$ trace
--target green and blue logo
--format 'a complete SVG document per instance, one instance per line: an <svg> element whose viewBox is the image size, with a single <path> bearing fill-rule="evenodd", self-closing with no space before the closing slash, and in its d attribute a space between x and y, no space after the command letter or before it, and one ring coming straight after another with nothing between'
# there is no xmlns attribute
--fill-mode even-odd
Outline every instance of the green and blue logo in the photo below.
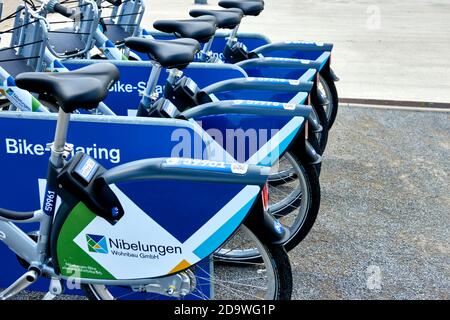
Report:
<svg viewBox="0 0 450 320"><path fill-rule="evenodd" d="M108 247L106 237L101 235L86 234L86 238L89 252L93 252L107 254L108 252Z"/></svg>

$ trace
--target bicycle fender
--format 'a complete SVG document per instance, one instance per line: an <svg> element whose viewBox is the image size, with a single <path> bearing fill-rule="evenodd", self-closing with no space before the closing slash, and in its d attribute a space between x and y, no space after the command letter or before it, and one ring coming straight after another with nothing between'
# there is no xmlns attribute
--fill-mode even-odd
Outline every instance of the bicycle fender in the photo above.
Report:
<svg viewBox="0 0 450 320"><path fill-rule="evenodd" d="M195 119L210 115L227 114L257 115L272 116L285 116L296 117L294 116L308 117L311 111L311 107L306 105L285 103L245 100L225 100L223 101L209 103L194 107L182 113L179 117L186 119Z"/></svg>
<svg viewBox="0 0 450 320"><path fill-rule="evenodd" d="M213 84L202 89L209 94L219 92L237 90L267 90L274 91L297 92L304 91L308 92L312 89L313 83L309 81L304 81L284 79L274 78L246 77L248 78L239 78L220 81Z"/></svg>
<svg viewBox="0 0 450 320"><path fill-rule="evenodd" d="M288 150L291 152L302 162L315 165L322 163L322 156L318 154L314 147L305 139L305 133L303 128L303 132L297 136L297 137Z"/></svg>
<svg viewBox="0 0 450 320"><path fill-rule="evenodd" d="M248 216L244 222L244 225L250 229L255 235L265 243L278 244L282 244L286 242L290 237L290 233L288 229L284 228L278 220L272 215L263 209L262 201L257 201L254 206L251 212Z"/></svg>
<svg viewBox="0 0 450 320"><path fill-rule="evenodd" d="M333 47L333 44L329 43L316 42L294 41L286 41L284 42L270 43L262 46L253 50L253 52L262 54L267 53L271 51L276 51L283 50L290 51L294 50L303 51L320 51L318 52L332 51Z"/></svg>
<svg viewBox="0 0 450 320"><path fill-rule="evenodd" d="M334 71L330 66L329 71L329 75L330 75L332 80L336 82L340 80L340 79L335 73Z"/></svg>

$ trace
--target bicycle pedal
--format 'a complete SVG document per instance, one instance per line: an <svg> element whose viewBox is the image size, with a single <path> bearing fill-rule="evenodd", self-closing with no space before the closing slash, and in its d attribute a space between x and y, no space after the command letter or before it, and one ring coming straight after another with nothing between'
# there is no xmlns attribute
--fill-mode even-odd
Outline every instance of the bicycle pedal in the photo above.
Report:
<svg viewBox="0 0 450 320"><path fill-rule="evenodd" d="M7 288L1 292L0 293L0 300L5 300L10 298L14 296L27 288L36 281L39 277L39 273L35 270L29 270L19 278L12 284Z"/></svg>

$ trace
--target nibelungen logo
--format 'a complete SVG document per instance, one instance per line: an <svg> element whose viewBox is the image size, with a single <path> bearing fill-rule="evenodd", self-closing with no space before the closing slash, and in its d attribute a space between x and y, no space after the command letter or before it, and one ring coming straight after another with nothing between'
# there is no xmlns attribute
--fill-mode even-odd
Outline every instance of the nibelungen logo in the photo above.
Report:
<svg viewBox="0 0 450 320"><path fill-rule="evenodd" d="M91 252L102 253L107 254L108 252L108 247L106 237L101 235L86 234L86 238L88 246L88 250Z"/></svg>
<svg viewBox="0 0 450 320"><path fill-rule="evenodd" d="M125 256L133 258L144 258L159 259L159 256L164 256L167 254L182 254L182 249L180 246L176 246L153 244L145 244L140 241L134 242L129 242L123 239L117 239L109 238L103 235L85 234L89 252L106 254L110 253L116 256Z"/></svg>

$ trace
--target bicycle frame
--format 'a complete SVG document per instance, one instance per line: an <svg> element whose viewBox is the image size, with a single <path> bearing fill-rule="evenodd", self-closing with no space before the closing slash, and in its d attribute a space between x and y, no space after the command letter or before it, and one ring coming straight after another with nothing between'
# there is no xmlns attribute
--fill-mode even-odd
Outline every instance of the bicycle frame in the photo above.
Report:
<svg viewBox="0 0 450 320"><path fill-rule="evenodd" d="M0 218L0 240L4 243L16 254L25 260L32 263L37 264L40 262L40 254L38 250L38 244L34 241L24 232L16 226L17 221L13 222ZM20 221L20 223L28 223L43 222L45 218L44 214L42 210L38 210L32 213L32 217L26 220Z"/></svg>
<svg viewBox="0 0 450 320"><path fill-rule="evenodd" d="M257 61L243 62L241 67L246 68L253 73L249 74L261 77L261 73L264 72L264 77L274 78L273 74L276 72L276 77L284 78L288 76L299 82L304 81L306 86L308 81L314 81L313 77L310 72L312 67L317 69L325 64L329 55L324 53L320 63L300 60L304 67L298 65L299 59L267 58L262 61ZM128 1L124 3L120 7L114 7L113 15L111 17L119 23L125 23L126 29L135 33L139 30L137 27L140 23L145 8L141 0L135 1ZM112 50L102 51L111 59L122 59L123 55L102 32L101 33L97 27L96 32L97 36L101 37L104 45ZM47 70L56 72L67 71L62 62L50 52L46 49L45 60ZM154 79L160 75L151 73L147 87L144 91L142 101L144 105L148 105L149 97L155 86ZM100 113L112 115L115 114L106 105L102 103L99 108ZM152 83L152 87L148 87ZM313 101L315 103L321 102Z"/></svg>
<svg viewBox="0 0 450 320"><path fill-rule="evenodd" d="M49 167L46 192L41 210L25 213L12 212L0 209L0 241L4 242L11 250L30 264L30 270L4 291L0 293L0 299L6 299L25 288L32 283L42 274L48 275L53 279L67 279L74 275L61 274L47 264L50 254L48 250L53 219L56 209L56 202L57 174L65 165L64 156L68 151L66 143L67 132L70 116L61 110L58 119L54 142L51 147L51 156L49 162ZM248 184L251 188L245 187L240 194L246 189L244 197L235 198L229 203L231 207L227 210L231 213L249 200L253 203L270 170L253 168L241 164L229 165L215 161L201 160L164 158L144 160L125 164L107 171L103 176L107 184L111 185L125 181L132 181L138 179L162 179L216 183ZM165 283L163 278L155 279L150 279L150 276L133 279L133 274L130 279L92 279L84 277L74 277L83 283L122 285L147 285L151 283ZM219 228L221 235L217 241L218 234L209 226L214 242L212 249L210 239L206 249L200 240L200 246L196 249L197 261L191 259L191 265L195 264L214 251L214 247L227 239L228 235ZM40 222L38 242L34 241L16 226L16 223L31 223ZM240 217L239 221L243 222L250 209L247 202L246 208L236 213ZM279 241L285 236L278 231L279 235L273 234L273 241ZM219 211L215 216L215 220L226 219L227 215L220 217ZM205 239L209 237L203 230L199 229ZM63 215L64 209L58 209L58 216ZM253 228L266 228L260 225L253 225ZM179 270L186 269L186 263ZM164 274L154 274L160 278ZM267 225L269 229L274 227Z"/></svg>
<svg viewBox="0 0 450 320"><path fill-rule="evenodd" d="M43 272L53 277L55 276L54 272L46 263L48 256L48 246L53 218L56 210L57 170L61 169L64 165L64 154L66 151L66 140L70 115L60 110L53 143L51 147L51 155L49 161L49 169L47 177L47 185L42 206L43 210L38 210L32 213L25 214L26 218L22 220L23 214L12 214L11 220L0 217L0 229L3 237L1 240L15 253L30 263L29 271L15 283L0 294L0 298L7 298L21 290L23 287L36 281L39 275ZM16 226L12 221L29 222L39 222L39 237L37 242L35 242Z"/></svg>
<svg viewBox="0 0 450 320"><path fill-rule="evenodd" d="M0 94L3 94L12 104L13 108L9 109L12 111L16 109L23 111L50 112L39 101L32 94L25 90L18 88L15 84L14 79L7 71L0 67Z"/></svg>
<svg viewBox="0 0 450 320"><path fill-rule="evenodd" d="M330 44L316 43L312 42L292 41L271 44L267 41L262 41L263 46L255 48L254 52L258 54L264 55L266 61L277 62L283 67L282 62L285 60L292 63L297 62L299 69L306 69L313 68L320 72L329 63L330 53L334 47ZM140 26L145 9L144 1L138 0L125 1L122 5L113 8L110 21L116 27L120 27L131 36L137 36L160 39L173 39L175 36L155 31L150 32ZM234 30L227 35L225 45L221 44L223 34L219 33L211 38L209 42L205 44L201 52L197 53L197 62L223 62L223 56L221 52L225 46L238 41L238 33L239 25ZM126 48L122 50L115 45L104 33L100 25L95 34L97 48L101 50L109 60L128 60L128 55L133 52ZM148 60L147 56L140 54L134 54L141 59ZM254 65L259 61L253 61ZM216 37L220 41L215 41ZM246 65L241 65L244 69ZM280 78L288 78L286 77L280 76ZM251 72L250 76L255 75Z"/></svg>
<svg viewBox="0 0 450 320"><path fill-rule="evenodd" d="M16 28L12 37L10 47L19 47L18 54L22 54L29 56L37 55L39 59L28 59L27 64L37 71L64 72L69 70L64 67L61 57L68 58L73 57L76 55L63 56L55 51L52 47L48 46L49 30L49 25L45 17L23 5L17 8L26 11L22 19L18 13L15 19L14 27ZM49 112L47 108L40 103L32 94L15 86L14 77L1 67L0 68L0 93L4 94L14 107L9 110L45 112ZM87 31L92 34L98 23L98 10L91 0L80 0L80 5L86 3L83 7L83 12L86 20L93 20L91 24L84 23L80 26L81 30ZM115 115L102 101L95 112L99 112L105 115ZM88 43L92 42L93 35L84 40ZM84 50L86 52L90 50L92 46L88 45ZM88 6L92 6L93 10L88 10ZM36 23L30 23L33 19ZM33 45L25 45L30 42ZM44 7L43 13L46 12Z"/></svg>
<svg viewBox="0 0 450 320"><path fill-rule="evenodd" d="M230 46L239 41L249 48L262 59L280 63L280 67L283 68L283 57L289 62L296 62L299 68L307 69L313 68L320 72L329 73L336 82L338 79L332 71L330 65L331 53L333 49L333 45L329 43L298 41L288 41L276 43L271 43L269 39L261 34L251 33L237 33L241 25L237 25L231 32L217 32L203 48L201 52L197 54L197 61L203 62L218 63L225 61L223 53L226 46ZM159 39L171 39L175 36L156 31L149 31L141 27L139 29L138 36ZM249 76L257 76L257 73L247 70L245 64L241 65L249 74ZM279 76L270 75L267 77L272 77L289 78L278 71ZM254 66L259 63L258 59L251 59ZM147 56L138 54L139 57L145 60ZM145 10L144 6L141 10Z"/></svg>

